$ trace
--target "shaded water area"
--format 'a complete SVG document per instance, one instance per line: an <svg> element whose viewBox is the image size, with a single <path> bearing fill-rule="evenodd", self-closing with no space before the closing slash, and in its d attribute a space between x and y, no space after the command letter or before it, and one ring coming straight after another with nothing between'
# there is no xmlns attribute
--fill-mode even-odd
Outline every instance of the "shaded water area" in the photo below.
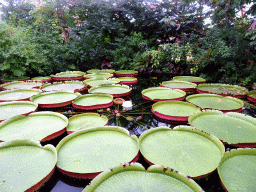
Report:
<svg viewBox="0 0 256 192"><path fill-rule="evenodd" d="M149 76L147 77L142 77L138 78L138 83L135 85L131 85L132 91L131 95L124 98L126 101L130 101L132 103L132 107L128 107L124 111L124 107L115 105L109 110L99 110L95 112L108 116L109 121L109 125L115 125L123 127L129 130L130 134L139 136L145 131L151 128L163 126L173 127L179 125L179 123L169 122L165 122L157 118L152 114L151 109L153 102L146 101L142 99L141 90L151 87L158 87L162 81L170 80L172 78L169 76ZM47 191L56 192L80 192L89 184L90 180L76 179L66 176L56 170L54 174L44 187L42 187L39 191L43 192ZM205 178L200 179L195 181L205 190L209 192L218 191L224 191L221 185L219 177L216 169L214 172ZM242 113L255 117L256 117L256 109L255 105L251 103L244 99L244 105ZM86 111L80 111L73 108L70 106L63 109L62 113L66 115L68 118L76 114L83 113ZM66 132L65 134L47 143L43 143L43 145L50 143L56 146L61 139L67 135ZM146 168L150 165L148 164L141 155L138 161ZM229 146L225 146L227 151L235 147ZM120 113L122 116L116 116L116 113ZM194 94L195 92L188 94Z"/></svg>

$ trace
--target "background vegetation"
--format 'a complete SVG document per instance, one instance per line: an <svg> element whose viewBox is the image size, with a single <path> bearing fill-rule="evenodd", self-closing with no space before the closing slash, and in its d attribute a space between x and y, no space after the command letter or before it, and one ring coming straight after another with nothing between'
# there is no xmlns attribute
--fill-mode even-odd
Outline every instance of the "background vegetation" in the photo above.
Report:
<svg viewBox="0 0 256 192"><path fill-rule="evenodd" d="M61 71L74 70L80 70L84 71L94 68L135 69L146 72L166 72L174 74L191 74L201 76L212 82L220 82L250 86L256 79L255 52L256 35L254 18L256 11L255 0L178 0L151 1L135 0L78 0L74 1L66 0L45 1L39 5L30 4L21 0L6 0L7 4L2 4L1 11L3 12L0 27L0 78L7 78L29 76L50 75ZM254 3L241 19L240 12L244 3ZM209 26L204 24L204 18L211 17L213 25ZM203 12L203 5L208 5L212 9L207 12Z"/></svg>

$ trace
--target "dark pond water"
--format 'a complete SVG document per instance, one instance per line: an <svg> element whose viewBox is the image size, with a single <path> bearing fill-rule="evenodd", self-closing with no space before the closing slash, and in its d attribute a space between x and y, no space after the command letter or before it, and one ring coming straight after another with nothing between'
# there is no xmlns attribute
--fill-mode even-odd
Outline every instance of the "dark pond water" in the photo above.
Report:
<svg viewBox="0 0 256 192"><path fill-rule="evenodd" d="M157 87L163 81L171 79L170 77L155 77L138 78L138 82L136 85L132 85L132 94L128 97L125 98L126 101L130 101L132 103L132 107L127 109L125 112L121 112L122 116L117 118L115 115L115 111L118 110L122 111L123 107L118 107L116 106L112 107L110 111L99 112L109 117L109 125L116 125L121 126L129 130L130 134L141 135L145 131L153 127L165 126L172 127L178 125L170 122L163 122L152 115L151 111L151 107L153 103L142 100L141 91L144 89L151 87ZM89 184L90 180L83 180L71 178L62 174L56 170L54 174L44 187L39 190L42 192L48 191L55 192L80 192ZM220 180L216 170L212 174L205 178L196 181L205 191L210 192L220 191L224 191L220 183ZM255 105L244 100L245 105L243 109L242 113L250 115L256 117ZM65 113L69 117L72 115L82 113L76 110L71 107L67 107ZM56 146L61 139L67 135L63 135L49 143ZM141 156L138 161L139 163L143 164L146 169L149 166L143 159ZM226 151L233 147L226 146Z"/></svg>

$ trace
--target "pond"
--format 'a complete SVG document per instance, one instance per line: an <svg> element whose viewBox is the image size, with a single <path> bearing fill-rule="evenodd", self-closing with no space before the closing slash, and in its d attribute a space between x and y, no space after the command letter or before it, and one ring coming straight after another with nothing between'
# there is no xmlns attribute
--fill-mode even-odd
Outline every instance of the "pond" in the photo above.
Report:
<svg viewBox="0 0 256 192"><path fill-rule="evenodd" d="M148 88L153 87L157 87L164 81L170 80L172 78L169 76L148 76L144 77L138 77L138 82L134 85L130 85L130 88L132 88L132 93L128 96L124 96L125 102L122 106L114 105L109 109L93 111L99 113L108 117L109 122L108 125L116 126L120 126L125 128L130 131L130 135L135 135L140 136L142 133L151 128L163 126L172 127L179 125L179 123L169 122L164 121L159 119L154 115L152 114L151 109L153 102L143 99L142 96L141 91ZM90 180L76 179L66 176L61 173L56 169L53 175L50 179L39 191L43 192L47 191L54 192L81 192L90 182ZM202 187L203 190L210 192L217 191L224 191L221 185L219 177L216 169L214 172L205 178L200 179L195 181ZM241 113L256 117L256 110L255 105L251 103L244 99L244 104L245 104ZM83 111L76 109L71 106L63 107L59 112L60 112L68 117L68 118L76 114L85 113ZM57 138L48 142L42 143L42 145L49 144L53 144L55 147L61 139L67 135L66 133ZM141 155L138 161L146 168L150 165L148 164ZM226 150L229 150L235 147L231 146L226 146ZM191 92L188 94L192 94L196 92ZM40 108L39 111L44 109Z"/></svg>

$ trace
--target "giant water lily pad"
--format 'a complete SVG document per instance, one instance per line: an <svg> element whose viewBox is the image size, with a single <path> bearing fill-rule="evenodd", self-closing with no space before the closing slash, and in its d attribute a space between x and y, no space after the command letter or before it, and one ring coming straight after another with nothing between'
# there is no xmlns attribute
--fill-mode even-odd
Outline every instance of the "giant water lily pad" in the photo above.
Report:
<svg viewBox="0 0 256 192"><path fill-rule="evenodd" d="M120 82L121 84L132 85L137 83L137 78L135 77L120 77L116 78L121 81Z"/></svg>
<svg viewBox="0 0 256 192"><path fill-rule="evenodd" d="M114 78L108 79L100 78L96 78L94 79L88 79L83 81L85 84L90 86L91 87L96 87L100 85L112 84L116 84L120 83L120 80Z"/></svg>
<svg viewBox="0 0 256 192"><path fill-rule="evenodd" d="M199 185L193 180L188 178L183 174L175 171L169 168L166 168L159 165L155 165L151 166L146 170L142 165L138 163L130 164L118 165L110 169L106 170L96 177L82 192L91 192L95 191L100 192L113 192L130 191L143 192L151 192L155 191L160 192L171 192L176 191L189 192L196 192L203 191ZM146 182L146 185L142 184Z"/></svg>
<svg viewBox="0 0 256 192"><path fill-rule="evenodd" d="M250 116L247 116L243 114L232 112L224 113L220 111L216 110L207 110L200 112L198 112L189 117L189 121L190 125L203 130L207 132L216 136L225 143L239 147L251 147L256 146L256 119Z"/></svg>
<svg viewBox="0 0 256 192"><path fill-rule="evenodd" d="M172 78L174 79L173 80L187 81L190 82L197 84L201 84L205 83L206 80L200 77L192 76L176 76Z"/></svg>
<svg viewBox="0 0 256 192"><path fill-rule="evenodd" d="M98 69L93 69L86 71L86 72L90 74L93 73L113 73L116 71L113 69L100 69L102 70Z"/></svg>
<svg viewBox="0 0 256 192"><path fill-rule="evenodd" d="M183 81L173 80L171 81L165 81L160 84L160 87L166 87L172 89L179 89L185 91L192 91L196 88L197 84L186 81Z"/></svg>
<svg viewBox="0 0 256 192"><path fill-rule="evenodd" d="M39 80L43 82L44 83L48 83L52 81L52 80L51 76L43 76L45 77L41 76L37 76L39 77L33 77L32 80L37 80L35 81Z"/></svg>
<svg viewBox="0 0 256 192"><path fill-rule="evenodd" d="M252 90L254 91L250 91L247 95L247 99L252 102L256 103L256 90Z"/></svg>
<svg viewBox="0 0 256 192"><path fill-rule="evenodd" d="M178 126L173 129L166 127L160 127L151 129L145 132L141 135L139 139L139 143L140 151L146 160L151 164L155 164L162 165L172 168L185 174L190 177L197 178L207 175L213 171L217 168L225 151L224 145L221 142L221 141L214 136L189 126Z"/></svg>
<svg viewBox="0 0 256 192"><path fill-rule="evenodd" d="M79 81L66 81L62 82L55 82L52 84L45 84L41 86L41 88L42 90L47 92L54 91L60 91L77 92L81 92L87 89L87 87L83 82Z"/></svg>
<svg viewBox="0 0 256 192"><path fill-rule="evenodd" d="M187 101L203 109L215 109L219 110L223 112L238 112L242 111L242 108L244 104L242 100L235 98L227 96L228 97L223 97L219 95L213 94L194 94L196 95L191 95L186 98Z"/></svg>
<svg viewBox="0 0 256 192"><path fill-rule="evenodd" d="M188 121L188 117L201 109L192 104L187 102L179 101L160 101L162 102L158 102L152 105L152 111L158 118L174 121Z"/></svg>
<svg viewBox="0 0 256 192"><path fill-rule="evenodd" d="M55 75L51 75L52 79L55 81L63 81L78 80L83 80L83 75L86 73L79 71L65 71L67 72L62 72L58 73Z"/></svg>
<svg viewBox="0 0 256 192"><path fill-rule="evenodd" d="M59 142L56 148L58 153L58 157L57 166L59 170L63 173L73 177L84 178L93 178L101 172L116 165L121 163L137 161L139 152L138 144L138 140L136 136L129 136L129 131L123 128L115 126L103 126L105 127L100 127L84 129L67 136Z"/></svg>
<svg viewBox="0 0 256 192"><path fill-rule="evenodd" d="M0 191L5 192L15 192L32 191L36 191L50 178L54 171L57 160L57 153L55 148L51 145L46 145L43 147L38 143L34 141L24 140L14 140L16 141L5 142L0 144L0 157L1 161L0 166L0 184Z"/></svg>
<svg viewBox="0 0 256 192"><path fill-rule="evenodd" d="M185 97L186 93L184 91L180 90L172 90L168 88L159 87L156 87L152 88L145 89L140 93L142 93L142 97L145 99L153 101L165 101L169 100L178 101L185 99Z"/></svg>
<svg viewBox="0 0 256 192"><path fill-rule="evenodd" d="M72 101L76 99L76 98L82 94L78 93L75 93L60 91L56 91L52 92L47 92L38 94L31 97L30 100L36 103L38 103L39 107L45 108L49 108L60 107L66 106L72 103Z"/></svg>
<svg viewBox="0 0 256 192"><path fill-rule="evenodd" d="M100 114L96 113L85 113L77 115L70 117L69 119L69 123L66 129L68 134L70 134L76 131L83 129L94 127L100 127L104 126L108 124L108 118L105 116L100 116Z"/></svg>
<svg viewBox="0 0 256 192"><path fill-rule="evenodd" d="M220 95L225 96L232 96L238 98L245 98L247 94L248 90L245 88L237 85L219 84L202 84L197 86L197 92L202 93L211 93Z"/></svg>
<svg viewBox="0 0 256 192"><path fill-rule="evenodd" d="M138 75L138 71L130 70L118 70L120 71L115 71L115 76L118 77L136 77Z"/></svg>
<svg viewBox="0 0 256 192"><path fill-rule="evenodd" d="M0 103L0 122L4 120L8 119L15 116L25 114L23 115L28 115L28 114L36 111L38 106L37 104L32 102L26 101L15 101L11 102L4 102Z"/></svg>
<svg viewBox="0 0 256 192"><path fill-rule="evenodd" d="M92 74L88 74L84 75L84 78L87 79L104 78L106 78L107 79L113 77L114 75L110 73L93 73Z"/></svg>
<svg viewBox="0 0 256 192"><path fill-rule="evenodd" d="M73 107L81 109L89 110L105 108L109 107L113 105L113 96L109 94L87 94L77 97L72 103Z"/></svg>
<svg viewBox="0 0 256 192"><path fill-rule="evenodd" d="M226 191L232 192L243 191L255 191L256 187L256 182L255 184L256 177L255 172L256 174L256 149L247 149L237 148L239 149L234 149L225 153L217 170L222 183Z"/></svg>
<svg viewBox="0 0 256 192"><path fill-rule="evenodd" d="M101 86L94 87L89 89L88 92L91 93L104 93L112 95L115 97L121 97L126 96L130 94L132 89L129 86L125 85L99 85Z"/></svg>
<svg viewBox="0 0 256 192"><path fill-rule="evenodd" d="M42 91L38 89L15 89L13 90L9 90L0 92L0 102L11 101L29 101L31 96L41 93Z"/></svg>
<svg viewBox="0 0 256 192"><path fill-rule="evenodd" d="M0 88L1 86L3 90L7 90L20 89L34 89L32 88L36 89L41 87L39 86L42 86L42 82L40 81L16 81L8 83L7 83L0 85Z"/></svg>
<svg viewBox="0 0 256 192"><path fill-rule="evenodd" d="M22 77L14 78L3 78L0 80L4 83L6 83L16 81L26 81L30 80L30 77L26 76Z"/></svg>
<svg viewBox="0 0 256 192"><path fill-rule="evenodd" d="M8 141L22 139L33 139L38 140L42 142L53 139L54 138L64 133L65 131L66 126L68 125L68 121L67 117L59 113L53 112L34 112L36 113L32 113L27 116L23 115L16 116L9 119L1 122L0 125L0 141Z"/></svg>

